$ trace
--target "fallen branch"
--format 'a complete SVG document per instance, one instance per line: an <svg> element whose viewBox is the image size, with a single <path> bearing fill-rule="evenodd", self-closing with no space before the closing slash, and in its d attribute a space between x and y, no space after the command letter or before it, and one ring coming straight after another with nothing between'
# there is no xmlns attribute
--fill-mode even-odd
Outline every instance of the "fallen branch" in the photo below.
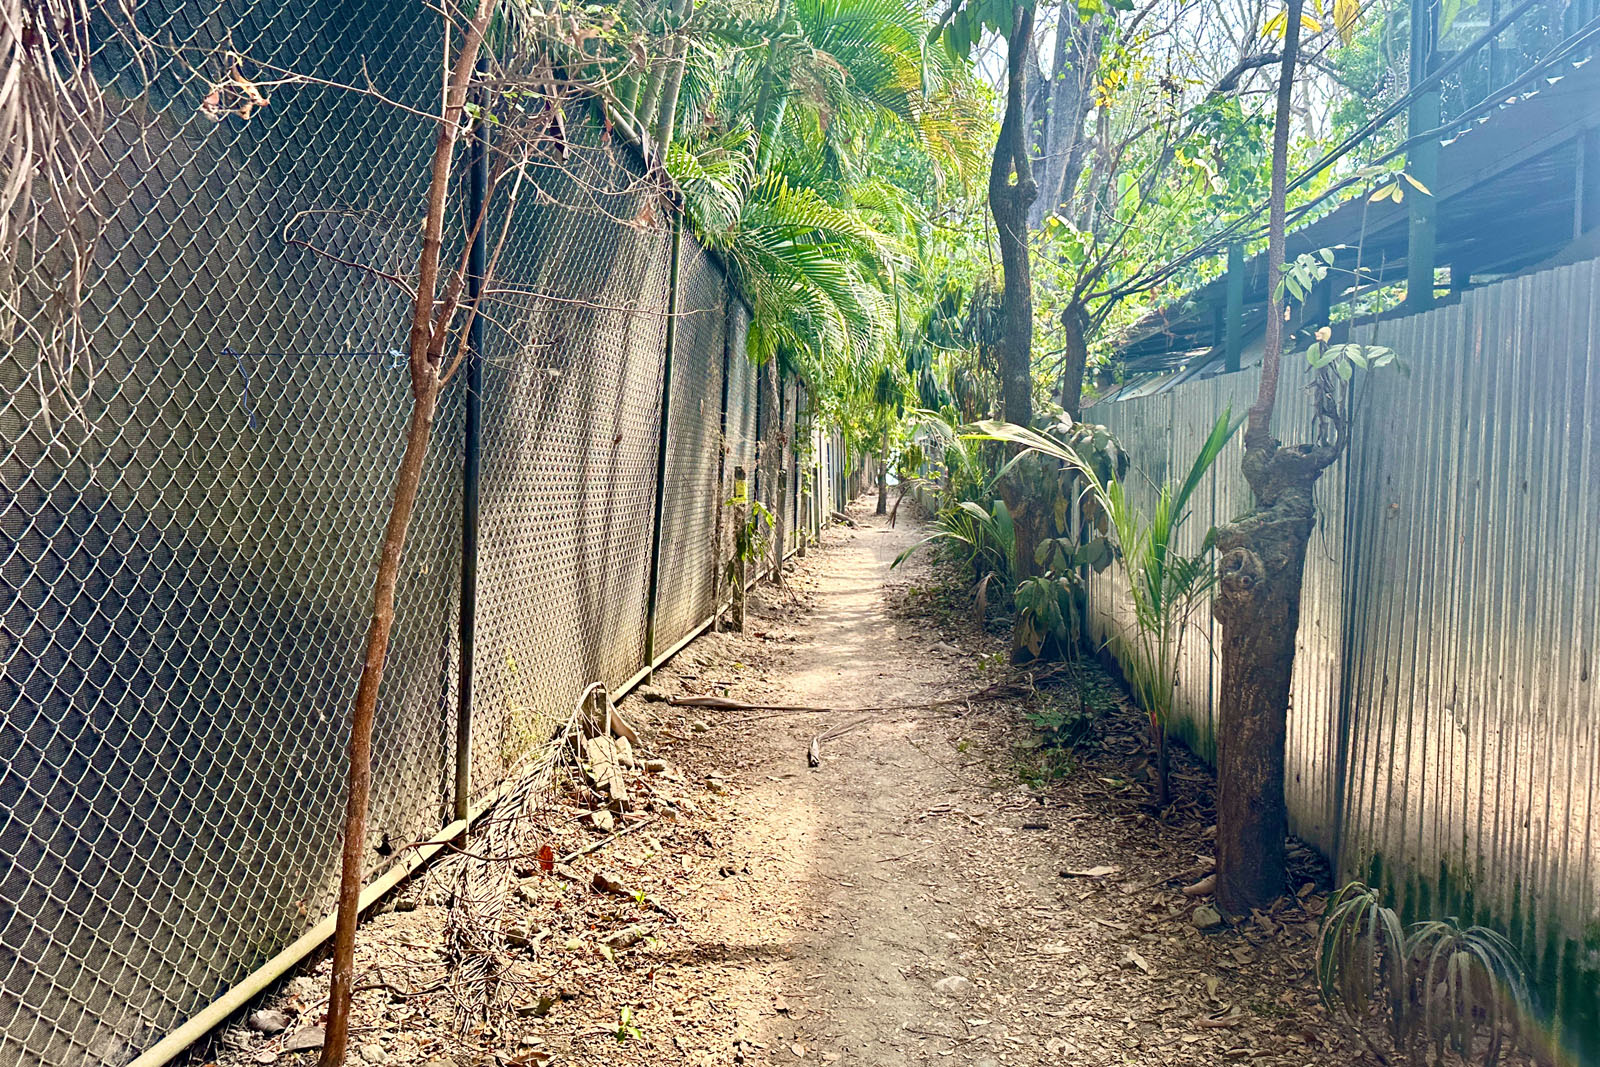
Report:
<svg viewBox="0 0 1600 1067"><path fill-rule="evenodd" d="M833 728L818 735L813 738L808 748L808 765L814 768L821 766L821 743L825 740L833 739L858 727L870 720L871 715L864 715L850 722Z"/></svg>
<svg viewBox="0 0 1600 1067"><path fill-rule="evenodd" d="M837 710L825 707L793 705L754 704L717 696L686 696L669 698L669 706L722 709L729 710L772 710L786 712L817 712Z"/></svg>
<svg viewBox="0 0 1600 1067"><path fill-rule="evenodd" d="M923 702L860 706L801 705L742 701L716 696L686 696L669 698L668 706L740 711L761 711L782 714L849 713L874 713L903 710L931 710L983 701L1025 697L1037 691L1038 684L1056 677L1070 669L1071 664L1064 663L1054 665L1039 672L1026 672L1015 678L994 684L967 694ZM742 719L725 721L712 726L729 725L753 720Z"/></svg>
<svg viewBox="0 0 1600 1067"><path fill-rule="evenodd" d="M601 839L573 852L563 856L555 862L565 865L585 855L595 852L625 835L633 832L643 827L652 825L659 820L653 817L646 820L630 824Z"/></svg>
<svg viewBox="0 0 1600 1067"><path fill-rule="evenodd" d="M937 842L930 841L917 848L897 855L885 857L879 857L875 862L896 862L923 853L937 846Z"/></svg>

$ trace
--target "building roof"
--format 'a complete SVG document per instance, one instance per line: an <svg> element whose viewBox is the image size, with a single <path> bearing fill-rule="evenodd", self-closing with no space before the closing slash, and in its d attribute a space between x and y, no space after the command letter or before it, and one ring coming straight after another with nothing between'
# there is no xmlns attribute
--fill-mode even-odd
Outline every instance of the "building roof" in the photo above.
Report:
<svg viewBox="0 0 1600 1067"><path fill-rule="evenodd" d="M1436 264L1451 267L1454 288L1466 288L1477 275L1499 277L1536 265L1559 253L1585 230L1600 224L1600 158L1595 131L1600 128L1600 62L1582 61L1564 66L1564 75L1536 83L1540 88L1512 98L1441 146L1435 192L1437 200ZM1227 277L1219 277L1169 306L1144 316L1115 345L1118 359L1133 376L1166 373L1220 358L1222 338L1217 334L1226 297ZM1335 249L1337 267L1354 269L1359 245L1361 266L1388 282L1406 277L1410 216L1409 203L1370 202L1360 194L1313 222L1290 232L1287 239L1288 258L1325 248ZM1268 297L1266 254L1245 261L1244 338L1252 337L1263 328Z"/></svg>

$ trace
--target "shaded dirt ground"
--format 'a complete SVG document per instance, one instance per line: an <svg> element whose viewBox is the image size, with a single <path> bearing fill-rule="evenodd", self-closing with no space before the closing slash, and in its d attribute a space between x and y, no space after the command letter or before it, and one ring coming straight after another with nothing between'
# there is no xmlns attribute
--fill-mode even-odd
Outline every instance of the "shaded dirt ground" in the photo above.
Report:
<svg viewBox="0 0 1600 1067"><path fill-rule="evenodd" d="M922 558L891 572L888 564L923 532L904 518L896 530L856 509L857 528L830 528L823 546L753 607L745 635L710 635L694 643L623 707L642 732L641 766L628 771L631 810L614 840L584 825L581 788L557 793L519 832L504 873L503 942L491 951L501 1009L461 1030L445 955L448 903L463 860L442 865L399 894L362 934L355 1061L430 1064L707 1064L815 1062L865 1064L1348 1064L1362 1060L1318 1006L1310 974L1316 923L1326 888L1309 856L1299 865L1297 894L1238 928L1204 935L1191 920L1199 900L1179 892L1207 871L1210 780L1197 762L1175 759L1177 803L1162 821L1148 811L1134 714L1111 708L1076 752L1050 746L1034 721L1111 692L1099 675L1049 684L1043 696L920 707L1008 679L999 640L968 621ZM280 1009L283 1018L239 1022L193 1055L193 1063L306 1063L316 1052L287 1050L314 1041L327 985L324 962L251 1009ZM705 693L751 702L885 709L807 713L690 709L644 698ZM822 744L822 766L807 767L807 743L820 731L855 724ZM567 861L548 874L533 857L544 844Z"/></svg>

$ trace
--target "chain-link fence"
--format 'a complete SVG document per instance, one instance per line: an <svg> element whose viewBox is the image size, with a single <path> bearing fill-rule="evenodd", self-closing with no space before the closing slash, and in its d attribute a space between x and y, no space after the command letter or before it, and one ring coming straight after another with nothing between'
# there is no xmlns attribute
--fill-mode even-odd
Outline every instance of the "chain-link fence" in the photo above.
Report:
<svg viewBox="0 0 1600 1067"><path fill-rule="evenodd" d="M426 4L313 5L309 0L146 0L137 15L153 46L140 55L108 35L94 56L107 107L92 208L101 230L83 282L83 347L94 375L76 380L82 409L65 418L47 404L38 336L14 329L0 367L0 1064L123 1064L322 921L334 904L348 711L355 688L377 554L410 403L404 355L409 299L378 272L402 273L412 255L433 127L421 113L438 87L440 24ZM590 682L620 689L710 620L727 539L717 528L734 463L754 471L756 374L743 355L749 316L716 263L685 236L674 306L671 220L632 151L576 116L516 210L497 275L509 281L491 317L484 359L481 506L471 767L474 798L484 798L541 748ZM375 738L369 869L376 878L451 819L457 742L463 518L463 389L457 381L445 393L407 551ZM227 50L314 79L278 85L250 120L207 116L195 72ZM19 254L17 313L44 321L70 259L45 240Z"/></svg>

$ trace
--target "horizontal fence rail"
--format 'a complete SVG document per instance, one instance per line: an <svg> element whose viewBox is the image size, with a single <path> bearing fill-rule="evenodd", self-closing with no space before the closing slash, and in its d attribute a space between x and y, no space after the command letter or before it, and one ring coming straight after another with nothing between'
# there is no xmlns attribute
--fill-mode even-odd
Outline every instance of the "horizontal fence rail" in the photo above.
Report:
<svg viewBox="0 0 1600 1067"><path fill-rule="evenodd" d="M1316 489L1317 522L1309 548L1289 717L1285 786L1293 830L1335 860L1342 874L1387 886L1410 917L1455 915L1497 926L1522 946L1565 1043L1588 1063L1600 1056L1600 616L1600 269L1590 261L1471 290L1447 307L1362 328L1360 339L1394 348L1408 370L1371 376L1362 385L1350 452L1325 474ZM1135 468L1129 495L1147 509L1167 471L1187 468L1215 417L1228 407L1239 417L1255 396L1259 367L1087 410L1125 445ZM1189 622L1176 728L1206 759L1214 757L1219 635L1207 604ZM1250 503L1237 436L1195 497L1182 549L1193 550L1208 529L1245 513ZM1286 442L1308 441L1311 427L1303 358L1288 356L1274 433ZM1092 627L1116 651L1130 624L1126 599L1109 570L1091 580Z"/></svg>
<svg viewBox="0 0 1600 1067"><path fill-rule="evenodd" d="M425 111L438 89L438 15L424 4L323 8L303 0L153 0L138 7L142 28L165 42L137 94L124 79L136 61L107 43L95 56L106 102L107 149L97 161L107 231L84 287L84 328L97 373L75 420L53 416L39 394L38 352L16 342L0 358L0 1064L36 1067L126 1064L330 915L336 889L347 730L376 562L411 399L404 355L409 301L375 273L343 267L294 243L302 239L349 261L402 273L415 253L414 226L434 132L426 117L331 84L370 84ZM464 385L445 390L407 549L375 736L368 880L375 884L455 817L459 758L477 808L540 756L590 684L623 689L706 626L728 596L719 579L732 545L732 469L757 470L758 428L777 418L789 442L762 499L787 520L789 548L841 505L845 452L807 413L803 389L785 378L770 413L744 349L750 316L717 263L685 233L673 275L674 228L657 178L595 121L573 119L561 144L529 167L536 193L489 203L489 233L512 214L496 274L503 289L483 333L476 605L461 627ZM180 59L224 47L319 80L280 86L249 122L206 118ZM22 280L22 311L46 308L61 260L38 254ZM462 632L473 632L470 730L457 734ZM459 197L446 240L461 247Z"/></svg>

